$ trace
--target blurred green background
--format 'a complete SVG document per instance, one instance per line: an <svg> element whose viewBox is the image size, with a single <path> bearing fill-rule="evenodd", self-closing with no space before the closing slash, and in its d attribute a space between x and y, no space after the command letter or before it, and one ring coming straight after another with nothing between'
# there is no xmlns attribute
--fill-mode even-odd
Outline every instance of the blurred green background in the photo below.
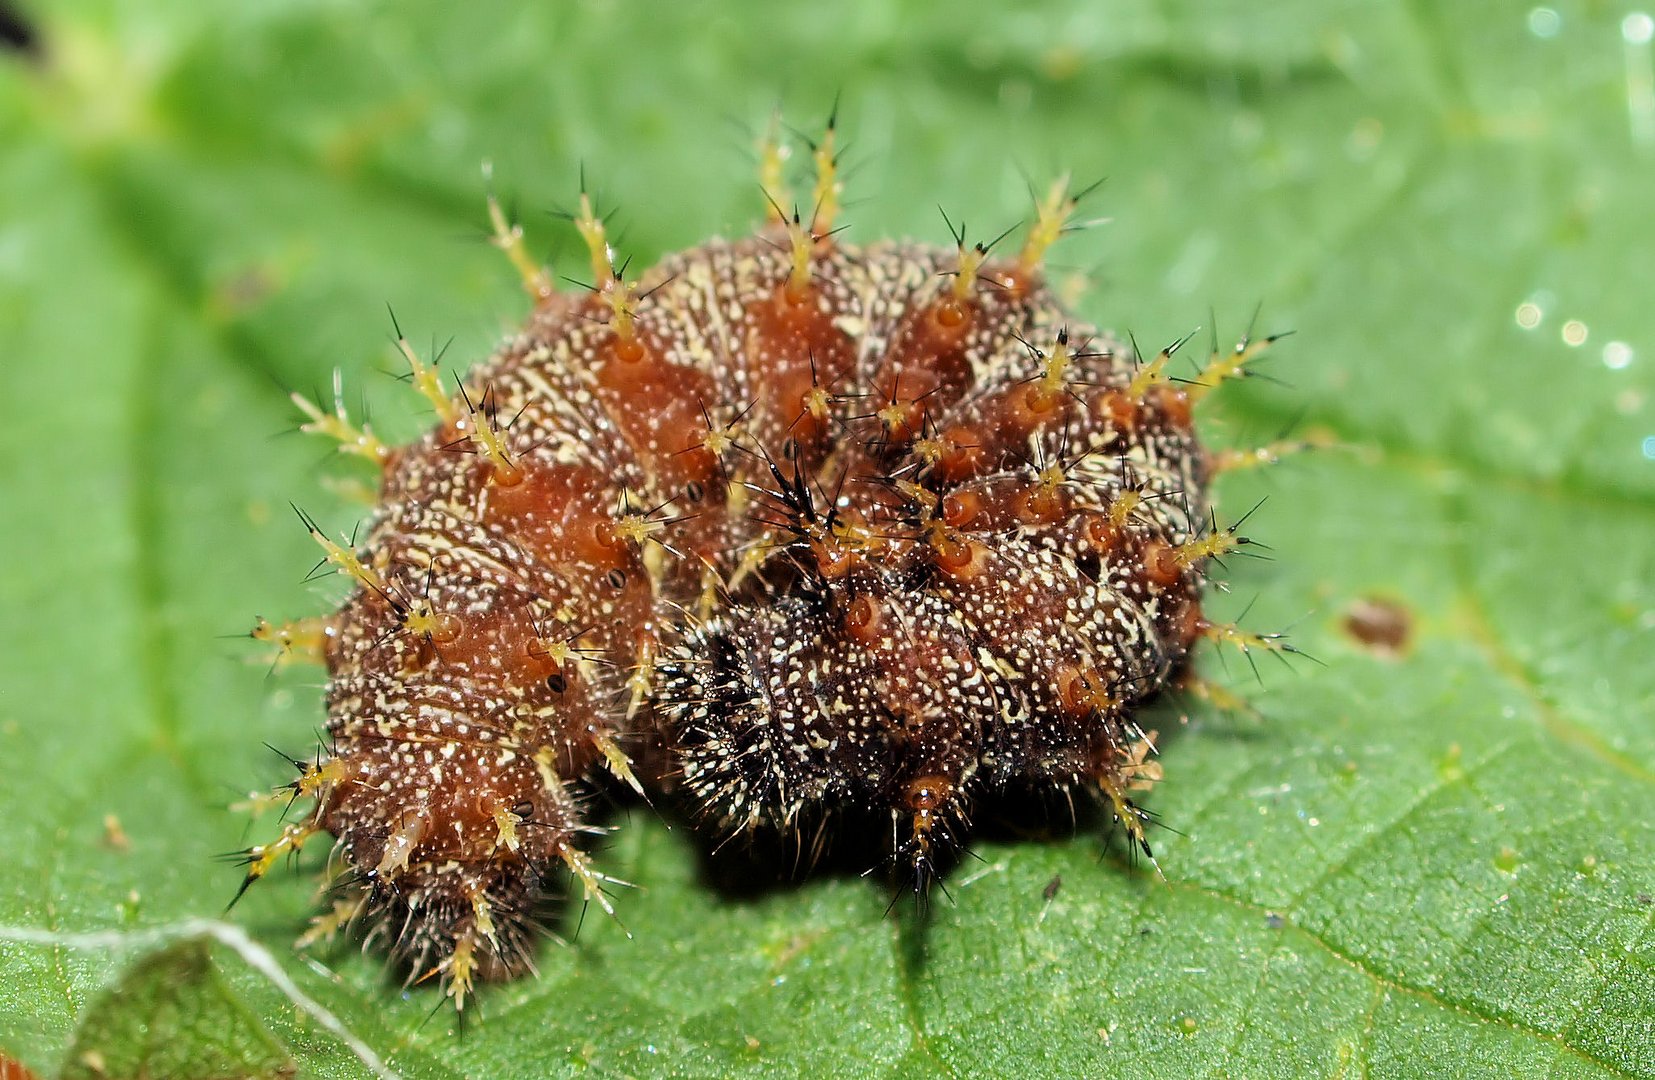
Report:
<svg viewBox="0 0 1655 1080"><path fill-rule="evenodd" d="M1648 6L1622 3L1072 3L403 3L362 0L38 0L14 5L0 54L0 337L9 407L0 431L0 1050L44 1076L977 1076L1655 1076L1655 313L1650 302L1655 105ZM255 614L287 618L327 609L336 583L300 584L315 554L285 506L291 498L340 531L360 517L325 446L296 436L287 389L326 390L334 367L384 431L406 438L423 423L394 371L387 303L416 342L448 342L452 365L480 358L527 310L510 268L486 242L482 165L556 270L579 275L579 245L552 210L574 202L580 167L613 206L636 264L760 216L750 137L776 103L809 132L842 94L852 241L899 234L946 242L937 206L987 236L1028 216L1027 178L1106 178L1084 209L1107 222L1067 240L1055 256L1088 318L1158 344L1201 326L1233 338L1260 303L1264 329L1295 329L1257 379L1226 389L1205 421L1214 442L1250 445L1297 424L1338 446L1224 482L1220 503L1234 514L1270 495L1249 526L1273 560L1238 564L1217 610L1264 630L1287 626L1320 665L1204 664L1255 701L1262 719L1169 704L1157 852L1167 880L1125 866L1100 837L979 844L925 918L897 906L881 883L829 876L748 898L703 881L695 840L640 810L613 817L600 866L638 886L617 898L626 927L573 913L533 979L487 990L463 1033L432 987L411 989L348 943L302 956L290 947L314 907L315 872L275 874L224 917L238 874L210 857L248 842L236 798L285 774L263 743L304 754L322 721L315 673L268 671L242 634ZM1378 654L1345 629L1353 608L1378 599L1408 611L1413 635L1401 657Z"/></svg>

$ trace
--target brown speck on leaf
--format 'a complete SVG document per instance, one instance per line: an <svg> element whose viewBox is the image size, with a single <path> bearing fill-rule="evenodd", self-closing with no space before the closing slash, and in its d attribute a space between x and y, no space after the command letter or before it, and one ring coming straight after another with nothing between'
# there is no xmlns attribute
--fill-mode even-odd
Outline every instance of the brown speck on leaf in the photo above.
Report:
<svg viewBox="0 0 1655 1080"><path fill-rule="evenodd" d="M1413 628L1413 618L1408 609L1394 600L1376 597L1365 597L1355 601L1347 611L1343 624L1344 629L1359 643L1380 656L1393 658L1404 654L1410 645Z"/></svg>
<svg viewBox="0 0 1655 1080"><path fill-rule="evenodd" d="M1043 897L1047 902L1051 902L1061 889L1062 883L1062 878L1060 874L1054 875L1044 888L1042 893Z"/></svg>
<svg viewBox="0 0 1655 1080"><path fill-rule="evenodd" d="M218 282L210 295L209 301L214 315L227 319L237 317L259 306L275 292L279 284L273 272L266 267L250 266Z"/></svg>

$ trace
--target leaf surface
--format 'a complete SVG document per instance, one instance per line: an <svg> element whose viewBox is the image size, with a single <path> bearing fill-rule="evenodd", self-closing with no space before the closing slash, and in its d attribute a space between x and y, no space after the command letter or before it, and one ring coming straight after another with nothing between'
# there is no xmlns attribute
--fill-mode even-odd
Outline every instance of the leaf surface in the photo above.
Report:
<svg viewBox="0 0 1655 1080"><path fill-rule="evenodd" d="M519 1075L1655 1076L1655 319L1639 269L1654 241L1655 119L1647 17L1597 4L1328 4L816 5L431 4L64 1L26 5L38 51L0 55L0 324L12 406L0 434L7 559L0 566L0 758L10 764L0 816L0 1049L45 1075L164 1061L157 1075ZM430 987L408 989L349 944L301 956L290 945L313 906L314 873L275 874L226 917L237 874L212 858L247 843L247 820L226 807L286 768L261 743L304 754L323 719L314 675L266 671L240 634L255 614L292 618L331 607L334 583L298 584L315 558L287 500L346 531L361 511L317 478L353 475L293 429L288 389L328 393L333 367L399 439L424 423L393 371L385 306L457 366L479 359L526 311L509 267L486 242L481 162L556 269L579 276L579 248L552 211L573 203L581 167L615 206L637 263L712 235L744 232L762 211L746 132L784 91L790 119L807 130L843 90L853 237L946 237L936 204L986 238L1029 213L1025 177L1108 178L1084 209L1109 222L1065 241L1056 258L1084 284L1083 314L1157 345L1198 327L1292 329L1257 379L1225 389L1203 421L1218 444L1252 446L1296 425L1336 446L1224 482L1220 505L1269 545L1269 562L1238 561L1213 612L1291 634L1317 662L1281 667L1209 655L1203 668L1256 701L1262 720L1177 702L1158 711L1166 779L1153 795L1163 880L1123 865L1096 831L1056 840L983 839L924 916L898 909L878 882L831 874L754 895L714 886L697 840L638 809L613 814L602 869L639 886L617 898L627 928L571 910L536 979L485 991L481 1023L460 1032ZM1349 634L1347 614L1374 598L1401 606L1412 625L1403 655L1385 657Z"/></svg>

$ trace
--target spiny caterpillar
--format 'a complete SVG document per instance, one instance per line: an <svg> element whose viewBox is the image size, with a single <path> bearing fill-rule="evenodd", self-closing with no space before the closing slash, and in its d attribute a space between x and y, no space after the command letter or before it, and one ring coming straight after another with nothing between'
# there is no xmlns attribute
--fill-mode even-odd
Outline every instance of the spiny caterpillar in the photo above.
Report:
<svg viewBox="0 0 1655 1080"><path fill-rule="evenodd" d="M1041 198L1021 249L1005 256L950 226L954 245L843 242L834 124L814 143L809 215L790 211L776 129L762 143L762 183L771 218L752 238L710 241L629 278L587 193L572 216L590 257L591 286L559 292L491 197L493 239L517 267L535 307L525 328L453 388L398 334L413 384L436 412L436 427L405 448L295 395L312 431L379 467L378 503L362 543L335 541L301 512L305 527L355 591L333 616L255 629L253 637L327 666L328 745L278 795L314 798L314 810L245 853L246 886L318 833L332 834L343 864L338 901L307 939L359 918L390 939L414 979L439 976L460 1008L477 980L530 968L536 906L561 868L608 911L603 877L583 850L582 792L600 767L637 790L686 791L709 826L733 835L873 808L892 820L889 857L922 891L942 854L964 842L973 800L1015 784L1095 794L1146 856L1148 816L1130 795L1160 776L1137 709L1176 679L1192 683L1185 657L1202 637L1249 649L1286 650L1284 642L1207 620L1199 603L1209 563L1249 542L1208 510L1212 474L1271 455L1211 455L1197 442L1191 411L1222 380L1239 375L1270 341L1245 339L1187 380L1168 372L1177 343L1151 358L1066 314L1045 281L1043 262L1077 207L1065 181ZM669 766L634 770L646 751Z"/></svg>

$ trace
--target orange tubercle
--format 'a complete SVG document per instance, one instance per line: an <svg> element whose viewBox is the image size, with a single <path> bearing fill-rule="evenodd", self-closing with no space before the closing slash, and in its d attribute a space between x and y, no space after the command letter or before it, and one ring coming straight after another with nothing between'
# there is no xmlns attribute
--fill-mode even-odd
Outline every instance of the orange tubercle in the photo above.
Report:
<svg viewBox="0 0 1655 1080"><path fill-rule="evenodd" d="M1193 409L1189 394L1179 387L1169 383L1162 383L1151 387L1146 396L1146 401L1153 407L1157 409L1168 424L1179 429L1188 429L1193 421Z"/></svg>
<svg viewBox="0 0 1655 1080"><path fill-rule="evenodd" d="M942 502L941 509L944 522L952 528L963 528L980 515L984 507L982 496L974 490L958 490L946 496Z"/></svg>
<svg viewBox="0 0 1655 1080"><path fill-rule="evenodd" d="M945 536L933 542L936 564L941 571L957 581L966 582L974 580L984 572L988 560L986 547L978 541Z"/></svg>
<svg viewBox="0 0 1655 1080"><path fill-rule="evenodd" d="M1154 540L1145 545L1142 554L1142 559L1145 575L1149 582L1159 587L1169 587L1177 583L1182 576L1183 570L1177 558L1176 549L1162 541Z"/></svg>
<svg viewBox="0 0 1655 1080"><path fill-rule="evenodd" d="M881 606L875 598L867 594L861 594L852 601L845 617L845 630L850 637L865 644L870 644L880 639L884 618Z"/></svg>

